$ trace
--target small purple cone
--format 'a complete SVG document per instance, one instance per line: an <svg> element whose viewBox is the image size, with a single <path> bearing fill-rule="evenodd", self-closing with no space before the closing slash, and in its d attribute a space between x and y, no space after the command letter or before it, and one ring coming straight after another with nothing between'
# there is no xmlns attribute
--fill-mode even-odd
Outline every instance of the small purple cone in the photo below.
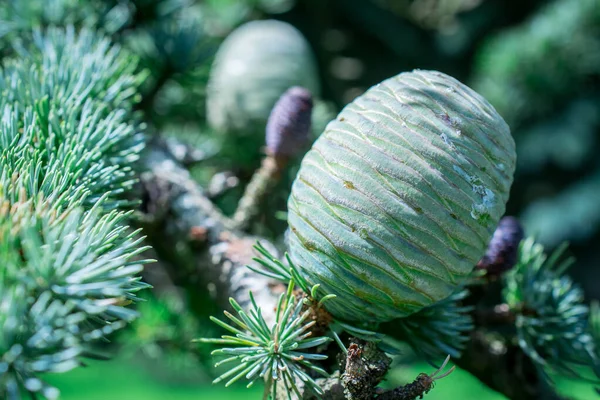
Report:
<svg viewBox="0 0 600 400"><path fill-rule="evenodd" d="M306 146L311 125L311 116L313 104L311 93L307 89L300 87L292 87L285 92L279 99L273 108L269 117L266 128L266 143L269 154L276 156L290 157L295 155Z"/></svg>
<svg viewBox="0 0 600 400"><path fill-rule="evenodd" d="M520 222L514 217L508 216L502 218L499 223L488 246L486 253L483 258L479 261L476 268L486 270L489 275L499 275L513 268L516 263L519 245L524 236L524 232Z"/></svg>

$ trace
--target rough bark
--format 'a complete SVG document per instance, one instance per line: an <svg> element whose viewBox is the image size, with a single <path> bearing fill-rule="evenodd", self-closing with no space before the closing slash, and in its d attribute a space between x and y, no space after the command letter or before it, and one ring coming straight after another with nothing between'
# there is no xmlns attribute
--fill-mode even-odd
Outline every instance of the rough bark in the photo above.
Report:
<svg viewBox="0 0 600 400"><path fill-rule="evenodd" d="M185 168L174 159L166 148L160 143L154 143L146 157L146 169L141 175L144 197L143 209L147 214L141 220L150 243L163 263L169 264L167 270L170 278L175 285L192 288L200 298L210 298L211 302L222 308L228 308L228 300L231 296L243 307L249 304L249 291L252 291L267 320L272 319L272 310L283 288L281 284L252 271L246 267L255 255L253 247L258 240L271 251L276 253L275 246L262 238L254 237L235 230L232 222L218 210L208 198L204 190L195 183ZM157 275L149 266L146 276Z"/></svg>

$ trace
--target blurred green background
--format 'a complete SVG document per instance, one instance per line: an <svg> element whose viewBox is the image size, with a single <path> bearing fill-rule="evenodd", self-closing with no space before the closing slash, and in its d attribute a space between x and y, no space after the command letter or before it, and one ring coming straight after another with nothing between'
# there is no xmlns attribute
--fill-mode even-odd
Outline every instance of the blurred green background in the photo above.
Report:
<svg viewBox="0 0 600 400"><path fill-rule="evenodd" d="M314 74L321 91L313 120L315 137L343 106L372 85L395 74L416 68L442 70L474 88L494 105L510 125L518 147L518 168L507 213L521 217L529 234L534 234L551 249L566 240L572 243L569 251L579 259L571 274L582 285L589 299L600 298L600 262L600 20L600 1L596 0L159 0L7 0L0 3L1 40L18 38L16 27L74 24L99 29L138 55L149 73L139 107L141 120L150 134L180 140L203 151L205 160L189 169L203 187L220 186L213 177L220 173L222 190L215 189L214 201L227 213L232 213L254 169L260 164L264 125L245 125L247 132L220 132L206 121L207 88L216 51L231 32L248 21L274 19L290 23L304 35L313 54ZM261 389L212 387L209 350L190 345L191 338L215 335L215 329L207 324L206 316L216 311L212 305L194 303L194 294L188 294L188 305L167 297L158 298L148 293L148 301L139 306L143 317L115 340L120 357L108 362L89 361L90 368L82 368L47 379L62 390L63 399L146 399L218 399L261 398ZM285 229L283 213L297 161L272 195L252 233L280 239ZM467 373L459 372L441 381L427 399L501 399ZM393 370L389 384L408 382L432 367L419 363ZM591 385L561 382L561 389L574 399L592 398ZM256 97L266 96L266 89L254 89ZM233 109L233 118L241 117L241 110ZM2 54L9 54L9 46L2 46Z"/></svg>
<svg viewBox="0 0 600 400"><path fill-rule="evenodd" d="M262 399L262 387L255 387L248 389L241 385L225 388L220 385L211 386L204 383L178 382L172 379L166 379L163 375L150 372L143 360L117 358L107 362L90 362L89 368L80 368L65 374L46 377L48 382L61 388L62 400L104 400L108 399L121 400L235 400L242 399ZM505 397L489 389L470 374L458 369L450 379L441 380L436 385L436 390L432 391L425 397L429 400L468 399L487 400L501 400ZM396 368L389 378L388 387L410 382L422 371L430 371L431 367L423 362L409 366ZM591 385L569 381L560 381L559 386L562 393L572 399L588 399L597 397Z"/></svg>

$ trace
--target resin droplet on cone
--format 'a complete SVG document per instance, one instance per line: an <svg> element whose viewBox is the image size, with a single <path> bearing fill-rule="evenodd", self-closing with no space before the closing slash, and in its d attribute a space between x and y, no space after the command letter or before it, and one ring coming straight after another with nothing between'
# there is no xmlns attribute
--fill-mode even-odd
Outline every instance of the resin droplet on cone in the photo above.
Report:
<svg viewBox="0 0 600 400"><path fill-rule="evenodd" d="M371 88L348 105L329 125L304 158L289 200L289 248L291 257L310 284L320 284L322 292L339 296L327 303L327 308L335 317L346 320L385 321L409 315L450 295L481 258L498 222L505 210L516 161L515 146L508 126L489 103L471 89L445 74L431 71L416 71L395 76Z"/></svg>

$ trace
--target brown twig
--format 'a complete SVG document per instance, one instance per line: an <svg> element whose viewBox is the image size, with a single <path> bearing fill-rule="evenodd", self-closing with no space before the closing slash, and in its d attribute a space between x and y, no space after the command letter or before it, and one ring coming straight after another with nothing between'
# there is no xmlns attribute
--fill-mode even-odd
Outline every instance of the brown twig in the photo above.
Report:
<svg viewBox="0 0 600 400"><path fill-rule="evenodd" d="M159 195L145 196L149 204L144 205L143 210L153 210L156 214L142 219L149 241L162 261L170 265L168 271L171 278L176 285L187 288L208 303L216 303L220 307L227 308L230 296L243 306L249 304L250 300L248 292L253 291L256 300L265 312L265 319L269 318L268 311L275 305L279 292L278 283L245 267L254 257L253 247L258 238L247 235L236 230L233 223L219 211L209 199L203 189L196 184L182 165L177 162L161 147L161 143L156 141L146 156L146 171L142 173L141 177L145 187L159 188ZM278 252L267 240L260 241L274 253ZM158 204L152 203L159 200Z"/></svg>
<svg viewBox="0 0 600 400"><path fill-rule="evenodd" d="M378 384L382 381L389 369L392 359L387 356L383 351L379 350L376 343L368 342L353 338L349 346L346 360L345 371L342 376L342 382L345 389L346 398L349 400L366 400L374 398Z"/></svg>
<svg viewBox="0 0 600 400"><path fill-rule="evenodd" d="M378 396L377 395L377 400L407 400L422 399L424 395L434 388L435 382L449 375L454 371L455 367L450 368L447 372L442 372L450 359L449 355L438 370L429 375L423 373L419 374L413 382L390 391L385 392Z"/></svg>
<svg viewBox="0 0 600 400"><path fill-rule="evenodd" d="M252 221L259 213L261 203L279 181L281 173L287 164L289 159L288 157L277 157L269 154L263 160L260 168L253 174L252 178L246 188L244 193L232 218L236 229L241 230L246 230Z"/></svg>

